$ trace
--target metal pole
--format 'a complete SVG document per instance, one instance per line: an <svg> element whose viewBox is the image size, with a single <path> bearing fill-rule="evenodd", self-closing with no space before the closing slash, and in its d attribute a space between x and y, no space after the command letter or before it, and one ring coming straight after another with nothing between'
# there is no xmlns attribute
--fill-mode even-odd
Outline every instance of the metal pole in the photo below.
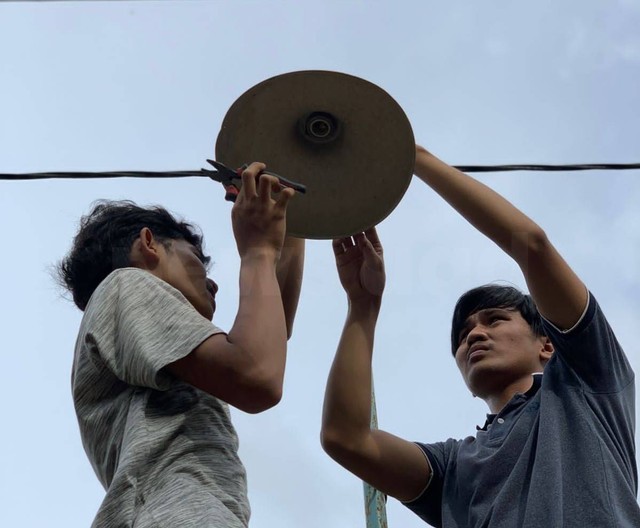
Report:
<svg viewBox="0 0 640 528"><path fill-rule="evenodd" d="M386 495L377 490L365 482L363 482L364 488L365 515L366 517L366 528L388 528L386 512ZM372 429L378 429L375 395L372 381L371 404L371 418L370 425Z"/></svg>

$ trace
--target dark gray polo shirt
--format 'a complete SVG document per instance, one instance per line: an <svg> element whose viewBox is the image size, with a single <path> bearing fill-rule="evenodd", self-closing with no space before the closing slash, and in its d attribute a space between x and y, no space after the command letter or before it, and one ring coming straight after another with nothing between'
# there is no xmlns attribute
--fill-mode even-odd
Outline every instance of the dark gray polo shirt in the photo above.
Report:
<svg viewBox="0 0 640 528"><path fill-rule="evenodd" d="M546 331L555 346L555 353L546 366L543 375L536 375L531 389L525 394L517 394L497 415L489 416L488 423L474 437L431 444L420 444L433 469L432 481L420 497L405 504L425 521L437 527L476 528L575 528L640 527L640 509L636 500L637 480L634 439L635 417L634 373L594 297L590 295L588 307L581 321L568 332L562 332L546 321Z"/></svg>

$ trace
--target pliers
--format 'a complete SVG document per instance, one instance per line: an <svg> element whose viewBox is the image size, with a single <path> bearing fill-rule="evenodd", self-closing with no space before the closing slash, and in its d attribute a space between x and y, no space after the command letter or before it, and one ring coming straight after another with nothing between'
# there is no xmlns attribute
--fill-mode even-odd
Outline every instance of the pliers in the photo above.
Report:
<svg viewBox="0 0 640 528"><path fill-rule="evenodd" d="M248 167L247 163L238 169L234 170L214 160L207 159L206 161L213 166L216 170L201 169L205 174L215 181L222 183L226 191L225 198L226 201L235 202L237 198L240 188L240 182L243 171ZM272 172L264 170L259 173L273 176L277 178L280 184L284 187L289 187L302 194L306 193L306 187L302 184L288 180L287 179Z"/></svg>

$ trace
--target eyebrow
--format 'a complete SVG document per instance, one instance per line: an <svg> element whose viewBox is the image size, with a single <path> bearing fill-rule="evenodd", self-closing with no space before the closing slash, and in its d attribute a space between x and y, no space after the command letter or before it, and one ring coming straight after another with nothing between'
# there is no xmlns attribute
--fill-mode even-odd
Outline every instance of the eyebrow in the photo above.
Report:
<svg viewBox="0 0 640 528"><path fill-rule="evenodd" d="M479 310L471 314L467 317L462 325L460 330L458 334L458 342L462 339L462 335L469 329L470 325L470 318L474 315L479 314L488 316L502 314L504 315L515 312L515 309L507 308L493 307Z"/></svg>
<svg viewBox="0 0 640 528"><path fill-rule="evenodd" d="M498 313L510 313L514 311L513 309L505 308L495 307L493 308L489 308L482 310L480 310L475 313L480 313L488 315L492 315Z"/></svg>

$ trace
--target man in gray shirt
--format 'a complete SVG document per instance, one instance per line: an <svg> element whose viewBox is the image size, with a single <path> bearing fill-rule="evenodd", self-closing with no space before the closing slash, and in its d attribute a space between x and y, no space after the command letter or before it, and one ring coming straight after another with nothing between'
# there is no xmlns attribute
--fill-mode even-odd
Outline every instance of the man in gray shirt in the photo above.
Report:
<svg viewBox="0 0 640 528"><path fill-rule="evenodd" d="M479 182L440 161L421 147L416 148L415 173L483 234L490 238L520 266L532 295L524 295L513 288L491 285L474 289L461 296L454 311L451 338L453 356L467 386L474 395L483 399L491 410L486 423L475 436L431 444L413 443L370 427L371 363L375 328L385 282L382 248L375 229L333 242L340 279L350 301L347 319L327 384L322 429L323 447L335 460L373 486L398 499L432 526L451 528L569 528L640 527L634 438L635 400L633 371L596 301L552 245L541 228L503 198Z"/></svg>
<svg viewBox="0 0 640 528"><path fill-rule="evenodd" d="M254 414L274 406L281 399L286 350L300 291L304 250L303 240L285 239L286 208L293 191L284 188L272 199L272 191L278 188L277 179L261 173L265 165L254 162L242 175L243 185L232 210L232 223L240 258L240 297L237 318L228 334L212 324L217 286L206 274L208 259L202 252L202 238L191 225L177 220L163 208L142 208L130 202L102 202L84 218L69 255L61 262L61 276L84 315L75 349L72 378L73 396L84 448L107 493L93 523L94 527L240 528L248 526L250 510L247 498L245 470L237 455L238 441L226 404Z"/></svg>

